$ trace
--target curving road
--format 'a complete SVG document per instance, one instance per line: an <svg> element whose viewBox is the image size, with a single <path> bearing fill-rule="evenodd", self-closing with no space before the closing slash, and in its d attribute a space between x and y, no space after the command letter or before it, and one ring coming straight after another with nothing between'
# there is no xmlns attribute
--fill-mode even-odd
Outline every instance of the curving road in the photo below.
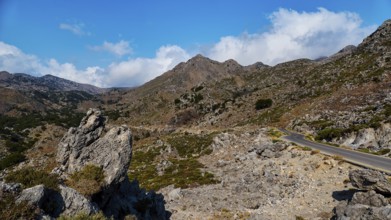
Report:
<svg viewBox="0 0 391 220"><path fill-rule="evenodd" d="M285 129L281 129L279 130L287 134L287 136L283 136L282 139L304 146L319 150L323 153L329 155L338 155L343 156L344 160L355 164L369 168L375 169L391 174L391 158L383 157L374 155L346 149L310 141L305 139L305 136L301 134L289 131Z"/></svg>

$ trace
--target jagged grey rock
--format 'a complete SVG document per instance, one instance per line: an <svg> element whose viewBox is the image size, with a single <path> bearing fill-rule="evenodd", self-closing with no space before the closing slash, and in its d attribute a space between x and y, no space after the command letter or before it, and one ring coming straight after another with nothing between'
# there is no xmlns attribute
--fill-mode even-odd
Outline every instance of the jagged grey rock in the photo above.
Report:
<svg viewBox="0 0 391 220"><path fill-rule="evenodd" d="M81 212L85 213L89 215L92 214L97 213L99 209L95 203L90 201L82 195L75 190L71 188L64 186L60 186L61 195L61 199L63 202L64 206L64 210L61 214L68 216L72 216L80 213Z"/></svg>
<svg viewBox="0 0 391 220"><path fill-rule="evenodd" d="M361 204L369 206L378 207L386 206L390 203L389 202L383 195L379 194L378 195L375 191L371 190L372 191L364 192L356 192L353 196L351 202L350 200L350 204L354 205L357 204Z"/></svg>
<svg viewBox="0 0 391 220"><path fill-rule="evenodd" d="M173 201L179 199L181 196L182 198L182 195L181 188L176 188L172 190L168 193L168 200Z"/></svg>
<svg viewBox="0 0 391 220"><path fill-rule="evenodd" d="M378 171L367 169L363 170L354 170L349 172L349 178L353 186L354 186L362 190L373 190L383 195L391 195L391 183L383 174Z"/></svg>
<svg viewBox="0 0 391 220"><path fill-rule="evenodd" d="M346 205L347 201L344 201L339 204L334 210L335 216L331 219L340 220L380 220L391 219L391 207L390 205L381 207L374 207L360 204L350 205Z"/></svg>
<svg viewBox="0 0 391 220"><path fill-rule="evenodd" d="M21 184L19 183L6 183L2 181L0 181L0 191L4 192L15 193L20 192L21 188Z"/></svg>
<svg viewBox="0 0 391 220"><path fill-rule="evenodd" d="M335 215L333 219L343 220L364 219L391 219L391 208L390 201L383 196L390 196L391 184L382 173L372 170L354 170L349 173L349 177L352 185L362 190L370 190L366 192L356 192L350 201L343 201L338 204L334 209Z"/></svg>
<svg viewBox="0 0 391 220"><path fill-rule="evenodd" d="M131 131L125 126L115 127L111 129L101 138L106 119L102 116L100 110L92 109L88 111L87 116L83 118L79 127L77 128L71 128L61 141L59 145L59 149L57 155L57 160L62 166L60 167L61 171L65 176L81 169L88 164L93 164L102 167L105 174L105 183L108 185L114 185L124 180L128 168L130 164L132 151L131 139Z"/></svg>
<svg viewBox="0 0 391 220"><path fill-rule="evenodd" d="M45 193L46 189L45 189L44 185L38 185L24 190L22 191L19 197L16 201L16 203L20 203L24 201L26 201L31 205L33 205L42 206L45 200Z"/></svg>
<svg viewBox="0 0 391 220"><path fill-rule="evenodd" d="M88 164L93 164L103 168L105 176L105 183L101 191L92 196L88 199L81 195L71 188L65 187L61 187L61 194L64 199L65 213L69 215L73 215L81 211L91 214L100 209L107 216L116 219L121 218L127 215L133 215L140 219L168 219L169 216L164 207L165 202L162 195L140 189L137 182L130 183L127 175L127 171L131 162L132 150L132 136L130 130L125 126L114 127L105 133L105 124L107 120L98 109L90 109L82 120L78 128L71 128L61 141L59 145L57 156L57 161L62 165L55 171L65 178L70 174L81 169Z"/></svg>

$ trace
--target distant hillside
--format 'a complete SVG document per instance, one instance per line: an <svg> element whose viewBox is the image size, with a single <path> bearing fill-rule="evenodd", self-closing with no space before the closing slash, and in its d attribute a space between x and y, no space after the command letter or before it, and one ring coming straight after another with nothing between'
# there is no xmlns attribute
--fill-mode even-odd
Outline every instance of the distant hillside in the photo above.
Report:
<svg viewBox="0 0 391 220"><path fill-rule="evenodd" d="M34 112L41 114L45 114L49 111L60 112L69 109L66 111L85 111L87 108L99 105L101 101L98 95L109 90L90 85L78 83L50 75L46 75L41 77L36 77L26 74L19 73L13 74L3 71L0 74L0 93L2 94L0 97L0 114L6 114L12 116L19 116L23 114L30 114Z"/></svg>
<svg viewBox="0 0 391 220"><path fill-rule="evenodd" d="M275 66L267 66L260 63L244 67L232 60L221 63L198 55L185 63L181 63L171 70L140 87L121 93L116 102L106 108L116 110L120 116L119 122L125 122L136 125L209 126L216 126L220 127L253 124L288 126L293 120L308 115L317 115L321 112L330 111L352 111L374 105L386 105L384 100L390 92L391 35L390 20L388 20L356 47L352 46L346 47L333 56L316 60L301 59L279 64ZM256 109L256 103L271 99L272 105Z"/></svg>
<svg viewBox="0 0 391 220"><path fill-rule="evenodd" d="M98 94L103 93L107 91L107 89L99 88L91 85L78 83L51 75L46 75L41 77L37 77L33 76L27 74L19 73L12 74L5 71L1 71L0 74L0 87L12 88L18 90L29 90L52 91L72 91L74 90L79 91L83 91L92 94Z"/></svg>

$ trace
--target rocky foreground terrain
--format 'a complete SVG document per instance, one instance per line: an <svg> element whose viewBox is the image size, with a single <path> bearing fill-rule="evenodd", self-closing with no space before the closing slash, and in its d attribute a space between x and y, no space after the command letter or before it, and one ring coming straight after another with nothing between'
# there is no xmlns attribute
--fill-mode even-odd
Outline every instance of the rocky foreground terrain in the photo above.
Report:
<svg viewBox="0 0 391 220"><path fill-rule="evenodd" d="M7 219L61 218L66 219L103 219L110 217L117 219L293 219L364 219L391 219L391 182L387 176L376 171L362 169L345 162L341 158L322 155L317 151L280 140L281 133L275 129L250 127L219 131L206 135L206 131L194 130L181 131L188 142L198 135L204 138L212 136L212 140L199 153L183 154L181 149L167 139L154 138L154 143L147 148L141 147L134 150L131 131L125 126L111 126L106 124L108 118L103 116L99 110L90 109L78 127L69 129L62 138L56 150L56 166L50 173L42 174L39 167L28 168L34 166L46 166L50 160L37 157L19 165L15 170L4 172L1 183L1 217ZM135 175L135 170L141 172L150 165L155 174L140 178L140 183L129 178ZM159 185L157 193L141 188L143 187L154 188L153 181L159 176L166 178L166 185ZM184 168L198 170L202 175L188 171L182 177L182 170L186 163L181 163L177 166L178 161L192 161L192 167ZM150 158L149 152L154 152L153 157L148 161L148 165L140 163L140 152L146 158ZM171 172L174 178L167 176Z"/></svg>
<svg viewBox="0 0 391 220"><path fill-rule="evenodd" d="M251 131L240 131L226 132L219 134L214 138L212 146L213 152L209 155L199 158L207 166L206 170L214 174L219 181L217 184L188 189L174 189L170 186L161 190L166 197L167 203L166 207L173 213L172 219L295 219L296 215L308 219L322 219L332 217L332 208L338 204L338 199L336 195L350 187L346 181L349 171L356 168L351 165L320 154L314 151L306 151L302 148L273 138L269 134L268 129L258 129Z"/></svg>

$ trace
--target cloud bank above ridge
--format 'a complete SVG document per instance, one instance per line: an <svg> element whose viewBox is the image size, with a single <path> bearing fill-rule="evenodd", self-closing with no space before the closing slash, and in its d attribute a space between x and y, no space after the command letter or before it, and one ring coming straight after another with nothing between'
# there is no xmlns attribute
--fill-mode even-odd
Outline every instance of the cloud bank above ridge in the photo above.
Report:
<svg viewBox="0 0 391 220"><path fill-rule="evenodd" d="M299 12L294 10L280 9L274 12L268 17L272 27L267 31L259 33L243 33L238 36L224 36L216 43L199 51L189 52L177 45L162 45L151 58L142 57L130 58L120 61L113 62L106 67L94 66L79 70L73 63L59 63L56 59L42 60L35 55L27 54L17 47L0 41L0 70L5 70L11 72L23 72L38 76L50 74L78 82L91 84L102 87L125 86L135 86L140 85L154 78L171 69L179 63L187 60L196 53L201 53L206 56L219 61L224 61L228 59L234 59L244 66L260 61L266 64L273 65L278 63L300 58L306 58L315 59L321 56L330 55L350 44L356 45L361 42L363 38L375 30L375 26L362 27L362 22L358 14L350 12L333 12L320 7L316 12ZM120 56L133 53L133 49L129 46L128 41L121 40L118 44L104 41L102 45L89 48L98 51L105 51Z"/></svg>

